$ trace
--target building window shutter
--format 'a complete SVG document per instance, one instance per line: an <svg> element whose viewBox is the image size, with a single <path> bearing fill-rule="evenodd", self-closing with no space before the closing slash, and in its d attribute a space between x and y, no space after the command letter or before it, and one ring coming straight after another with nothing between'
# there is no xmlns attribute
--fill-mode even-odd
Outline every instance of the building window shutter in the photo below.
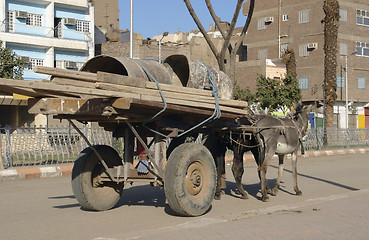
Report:
<svg viewBox="0 0 369 240"><path fill-rule="evenodd" d="M308 23L309 21L309 10L305 10L301 11L297 14L299 14L299 24Z"/></svg>
<svg viewBox="0 0 369 240"><path fill-rule="evenodd" d="M300 57L304 57L309 56L308 47L307 49L307 44L303 44L305 45L299 45L299 55Z"/></svg>
<svg viewBox="0 0 369 240"><path fill-rule="evenodd" d="M305 78L300 78L299 79L298 78L299 82L300 89L305 90L309 89L308 88L308 79L307 77Z"/></svg>
<svg viewBox="0 0 369 240"><path fill-rule="evenodd" d="M267 49L262 49L264 50L259 50L258 53L258 59L267 59L267 53L268 55Z"/></svg>
<svg viewBox="0 0 369 240"><path fill-rule="evenodd" d="M365 89L365 78L363 77L359 77L358 80L358 89Z"/></svg>
<svg viewBox="0 0 369 240"><path fill-rule="evenodd" d="M345 56L347 56L347 44L345 43L340 43L340 55Z"/></svg>
<svg viewBox="0 0 369 240"><path fill-rule="evenodd" d="M344 80L344 76L337 76L337 88L342 88L346 87L344 86L345 84Z"/></svg>
<svg viewBox="0 0 369 240"><path fill-rule="evenodd" d="M339 10L340 14L340 21L343 22L347 22L347 10L341 9Z"/></svg>
<svg viewBox="0 0 369 240"><path fill-rule="evenodd" d="M258 19L258 30L265 30L266 28L265 22L265 18L260 18L262 19Z"/></svg>

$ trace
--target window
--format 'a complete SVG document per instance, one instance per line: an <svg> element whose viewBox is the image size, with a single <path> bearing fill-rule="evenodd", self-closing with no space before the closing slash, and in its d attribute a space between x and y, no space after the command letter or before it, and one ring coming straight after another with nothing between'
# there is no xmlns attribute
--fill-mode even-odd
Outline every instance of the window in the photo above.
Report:
<svg viewBox="0 0 369 240"><path fill-rule="evenodd" d="M28 13L28 16L26 20L26 25L38 26L42 26L42 15L38 14L34 14Z"/></svg>
<svg viewBox="0 0 369 240"><path fill-rule="evenodd" d="M356 42L356 56L362 56L369 57L369 43L360 42Z"/></svg>
<svg viewBox="0 0 369 240"><path fill-rule="evenodd" d="M358 80L358 89L365 89L365 78L363 77L359 77Z"/></svg>
<svg viewBox="0 0 369 240"><path fill-rule="evenodd" d="M282 21L288 21L288 14L283 14L282 17Z"/></svg>
<svg viewBox="0 0 369 240"><path fill-rule="evenodd" d="M288 44L281 44L280 49L281 53L280 51L280 56L284 56L283 55L288 48Z"/></svg>
<svg viewBox="0 0 369 240"><path fill-rule="evenodd" d="M258 30L265 30L266 29L265 18L260 18L262 19L258 19Z"/></svg>
<svg viewBox="0 0 369 240"><path fill-rule="evenodd" d="M347 44L345 43L340 43L339 47L341 48L339 48L340 54L340 55L345 56L347 56Z"/></svg>
<svg viewBox="0 0 369 240"><path fill-rule="evenodd" d="M344 88L345 87L344 84L344 79L345 81L344 76L337 76L337 88Z"/></svg>
<svg viewBox="0 0 369 240"><path fill-rule="evenodd" d="M340 15L340 21L343 22L347 22L347 10L340 9L339 11Z"/></svg>
<svg viewBox="0 0 369 240"><path fill-rule="evenodd" d="M304 11L299 11L299 24L308 23L309 21L309 10L302 10Z"/></svg>
<svg viewBox="0 0 369 240"><path fill-rule="evenodd" d="M301 57L305 57L309 56L308 45L309 44L305 44L303 45L299 45L299 56Z"/></svg>
<svg viewBox="0 0 369 240"><path fill-rule="evenodd" d="M248 54L248 50L247 45L242 45L242 54L240 62L241 61L247 61Z"/></svg>
<svg viewBox="0 0 369 240"><path fill-rule="evenodd" d="M31 70L36 66L42 66L43 64L44 59L43 61L43 59L31 58L30 59L28 65L28 69Z"/></svg>
<svg viewBox="0 0 369 240"><path fill-rule="evenodd" d="M9 11L7 12L6 25L6 31L9 32L14 32L14 11Z"/></svg>
<svg viewBox="0 0 369 240"><path fill-rule="evenodd" d="M77 20L76 23L76 31L83 32L89 32L89 22L87 21Z"/></svg>
<svg viewBox="0 0 369 240"><path fill-rule="evenodd" d="M361 10L357 9L356 12L356 21L357 25L360 25L369 26L369 11Z"/></svg>
<svg viewBox="0 0 369 240"><path fill-rule="evenodd" d="M259 50L258 53L258 59L267 59L268 52L267 49L262 49L264 50Z"/></svg>
<svg viewBox="0 0 369 240"><path fill-rule="evenodd" d="M304 90L308 89L308 78L299 78L298 81L299 79L299 83L300 89Z"/></svg>

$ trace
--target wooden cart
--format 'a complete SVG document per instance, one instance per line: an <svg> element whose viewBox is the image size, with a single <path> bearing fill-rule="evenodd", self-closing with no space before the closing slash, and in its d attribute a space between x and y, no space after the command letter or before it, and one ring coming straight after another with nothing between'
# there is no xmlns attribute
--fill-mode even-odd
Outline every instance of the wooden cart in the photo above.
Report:
<svg viewBox="0 0 369 240"><path fill-rule="evenodd" d="M2 89L35 97L29 100L29 113L53 114L55 118L67 119L90 147L83 150L75 162L72 173L72 186L76 199L84 209L101 211L111 209L120 198L125 184L144 181L153 185L162 185L169 204L173 211L182 216L196 216L204 214L209 208L213 200L217 180L215 163L211 153L200 141L192 140L211 131L226 133L238 130L234 120L249 113L245 102L230 100L215 100L211 91L181 87L151 82L141 79L101 72L93 73L39 67L35 70L53 76L51 81L23 81L0 79ZM124 147L123 160L112 147L104 145L92 146L87 138L75 125L74 121L97 122L107 130L111 131L114 137L124 139ZM148 161L134 161L134 148L136 140L145 148ZM154 139L149 143L145 142L142 136Z"/></svg>

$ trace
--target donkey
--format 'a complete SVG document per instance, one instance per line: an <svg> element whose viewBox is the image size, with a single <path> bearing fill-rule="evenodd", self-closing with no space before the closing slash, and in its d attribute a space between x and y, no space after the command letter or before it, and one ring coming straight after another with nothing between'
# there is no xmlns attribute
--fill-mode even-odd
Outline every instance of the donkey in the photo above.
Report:
<svg viewBox="0 0 369 240"><path fill-rule="evenodd" d="M215 161L217 172L217 182L214 200L221 200L221 188L225 186L225 154L227 149L233 150L234 154L234 160L232 168L233 175L235 176L237 189L237 193L240 194L242 199L247 199L248 197L247 192L243 189L241 181L242 176L244 171L243 164L243 153L249 151L253 153L255 159L259 159L260 152L258 146L256 139L253 134L227 133L222 133L218 131L214 130L210 130L205 136L204 144L210 151ZM251 119L246 117L241 118L236 120L236 124L239 126L243 125L246 126L250 126L252 123Z"/></svg>
<svg viewBox="0 0 369 240"><path fill-rule="evenodd" d="M269 201L268 192L273 195L277 194L280 185L280 181L283 171L283 162L285 154L291 154L292 158L292 168L294 184L294 190L297 196L303 194L299 189L297 183L297 156L300 145L303 153L302 142L302 138L305 136L308 125L308 107L301 104L299 104L292 113L292 118L280 118L269 116L265 116L253 124L254 132L254 138L250 140L251 145L243 144L239 142L234 146L239 145L239 152L235 150L235 155L232 168L233 174L235 178L238 191L240 192L243 198L245 198L246 193L243 188L241 182L243 171L243 163L242 156L244 151L251 150L258 166L258 172L261 184L262 201ZM267 169L274 154L277 154L279 158L279 162L278 177L275 185L273 189L269 190L267 183L266 176Z"/></svg>

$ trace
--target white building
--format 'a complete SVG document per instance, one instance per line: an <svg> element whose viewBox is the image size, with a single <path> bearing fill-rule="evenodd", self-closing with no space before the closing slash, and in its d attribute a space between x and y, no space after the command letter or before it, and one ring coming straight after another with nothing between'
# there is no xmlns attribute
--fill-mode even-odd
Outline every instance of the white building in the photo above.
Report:
<svg viewBox="0 0 369 240"><path fill-rule="evenodd" d="M32 71L34 66L39 65L62 68L77 69L83 65L88 59L94 57L94 6L87 0L4 0L0 4L0 39L4 47L11 49L19 56L25 59L29 62L28 67L24 72L23 78L26 80L35 80L47 77ZM6 120L1 112L5 111L9 114L20 115L11 111L20 111L2 105L0 100L0 125L9 124L13 125L18 123L14 119L20 118L17 116L10 117L11 119ZM17 101L12 101L15 106Z"/></svg>

